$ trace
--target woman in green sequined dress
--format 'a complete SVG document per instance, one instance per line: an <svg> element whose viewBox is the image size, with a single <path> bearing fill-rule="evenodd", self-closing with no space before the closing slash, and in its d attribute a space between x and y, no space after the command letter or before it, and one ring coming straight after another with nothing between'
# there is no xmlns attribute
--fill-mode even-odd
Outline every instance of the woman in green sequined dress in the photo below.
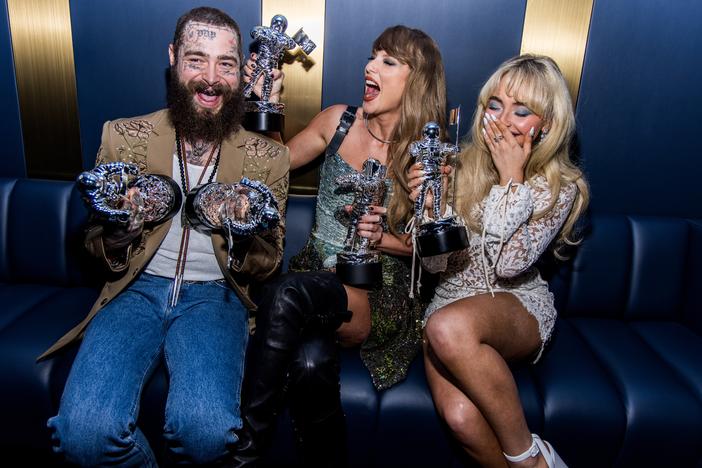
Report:
<svg viewBox="0 0 702 468"><path fill-rule="evenodd" d="M257 355L247 370L243 408L245 425L269 428L260 421L271 413L263 411L265 405L257 395L270 393L275 379L268 373L272 362L279 362L280 373L291 375L292 412L303 442L303 457L318 457L307 464L339 465L330 452L340 450L338 440L345 438L337 423L313 429L302 420L316 419L310 413L333 395L343 422L338 391L338 366L335 349L325 348L329 352L307 351L304 344L330 334L343 346L361 346L361 356L377 389L386 389L403 379L410 363L420 349L422 316L425 305L409 297L411 244L402 230L412 211L406 177L407 171L412 162L407 150L410 143L421 138L424 124L432 120L445 127L446 102L445 79L441 55L434 41L422 31L397 25L385 30L376 40L364 72L365 84L362 107L356 109L343 105L334 105L320 112L305 129L288 142L292 169L305 165L324 154L314 227L306 247L290 261L290 273L281 277L259 307L255 344L249 355ZM352 201L352 195L337 192L334 181L338 176L360 170L369 155L388 167L388 200L385 207L373 207L372 213L360 219L358 234L369 239L382 254L383 284L371 291L342 285L333 272L338 251L342 251L347 229L339 220L340 211ZM304 386L305 391L295 391L298 362L309 363L301 372L319 380ZM277 100L282 81L282 73L275 71L271 101ZM338 128L343 117L348 129L339 146ZM287 350L288 360L273 355L272 348ZM384 232L379 223L386 215L389 229ZM323 395L318 394L326 382L334 380ZM327 361L310 366L316 355ZM295 395L305 400L296 411ZM243 72L248 75L252 71L250 60ZM350 320L343 321L347 309L351 311ZM326 452L332 458L321 460ZM293 361L292 368L286 367L288 361ZM325 375L330 368L334 377Z"/></svg>

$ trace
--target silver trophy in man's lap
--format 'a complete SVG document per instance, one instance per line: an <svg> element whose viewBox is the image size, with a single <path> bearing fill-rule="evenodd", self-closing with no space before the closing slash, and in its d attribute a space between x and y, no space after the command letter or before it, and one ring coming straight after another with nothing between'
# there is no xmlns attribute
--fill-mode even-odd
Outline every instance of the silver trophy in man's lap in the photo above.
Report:
<svg viewBox="0 0 702 468"><path fill-rule="evenodd" d="M349 219L349 225L343 251L337 254L336 273L344 284L365 289L377 288L382 286L382 277L381 254L371 243L369 239L358 235L357 226L362 216L370 213L371 206L383 206L387 190L386 181L387 168L377 160L370 157L364 162L362 172L356 172L338 177L336 181L340 190L349 191L355 194Z"/></svg>
<svg viewBox="0 0 702 468"><path fill-rule="evenodd" d="M239 183L233 184L226 184L214 182L201 185L193 189L187 194L184 209L184 219L187 224L200 232L207 233L214 231L222 231L228 240L230 265L232 260L232 250L236 241L276 227L280 219L277 201L268 187L260 182L243 177Z"/></svg>
<svg viewBox="0 0 702 468"><path fill-rule="evenodd" d="M111 162L96 166L93 170L82 172L77 179L77 185L83 199L95 217L104 222L127 226L132 230L141 224L152 225L160 224L174 216L180 208L182 201L182 193L176 182L168 176L152 174L140 174L137 165L121 162Z"/></svg>
<svg viewBox="0 0 702 468"><path fill-rule="evenodd" d="M258 26L251 31L251 36L258 46L257 55L252 71L251 80L244 88L243 92L245 97L250 97L256 83L261 76L263 80L262 91L259 101L247 101L244 126L247 130L259 132L281 131L283 126L283 117L284 103L273 103L269 101L273 83L272 71L278 67L286 51L291 50L298 46L305 55L309 54L316 48L316 44L301 29L291 37L284 33L288 25L287 19L281 15L276 15L272 18L270 27Z"/></svg>
<svg viewBox="0 0 702 468"><path fill-rule="evenodd" d="M415 215L415 238L418 254L422 257L432 256L463 249L468 246L468 240L466 228L453 217L441 217L441 210L443 191L441 166L446 164L448 158L456 154L459 149L456 145L440 141L440 126L435 122L428 122L423 129L423 138L410 144L409 152L416 162L421 162L425 177L420 188L420 193L414 205ZM426 221L424 214L426 197L429 190L432 190L433 198L430 221Z"/></svg>

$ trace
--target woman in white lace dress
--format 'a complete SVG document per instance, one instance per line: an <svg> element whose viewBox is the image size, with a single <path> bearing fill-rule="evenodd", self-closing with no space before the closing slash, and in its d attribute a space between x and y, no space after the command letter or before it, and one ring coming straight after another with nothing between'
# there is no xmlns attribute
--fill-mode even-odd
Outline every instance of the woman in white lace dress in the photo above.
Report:
<svg viewBox="0 0 702 468"><path fill-rule="evenodd" d="M423 260L427 269L441 274L435 296L425 315L425 360L427 377L437 409L465 450L483 466L565 466L551 446L529 432L514 380L507 363L520 360L538 360L552 332L556 316L552 293L533 264L545 250L568 242L574 223L588 204L588 188L581 172L570 160L569 150L575 127L572 103L566 84L556 64L548 57L525 55L508 60L491 76L480 92L471 141L459 156L455 210L469 227L470 243L465 250ZM420 167L414 165L410 173L413 201L417 197L423 174Z"/></svg>

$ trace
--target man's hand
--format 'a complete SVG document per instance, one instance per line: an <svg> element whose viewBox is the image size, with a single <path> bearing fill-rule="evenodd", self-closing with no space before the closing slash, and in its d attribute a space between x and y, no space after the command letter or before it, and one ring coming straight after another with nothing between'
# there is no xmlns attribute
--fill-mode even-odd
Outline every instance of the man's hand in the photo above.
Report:
<svg viewBox="0 0 702 468"><path fill-rule="evenodd" d="M138 190L133 188L128 191L121 204L120 209L125 209L130 211L130 218L129 222L126 226L110 224L104 227L103 236L103 242L106 250L116 250L124 248L136 239L142 233L144 224L143 211L143 200Z"/></svg>
<svg viewBox="0 0 702 468"><path fill-rule="evenodd" d="M284 73L278 69L273 69L271 72L271 77L273 78L273 82L269 102L274 103L279 103L284 77ZM257 54L252 53L250 57L246 62L243 69L243 80L246 84L250 83L256 69L256 60ZM252 91L260 98L262 92L263 80L265 71L259 75Z"/></svg>

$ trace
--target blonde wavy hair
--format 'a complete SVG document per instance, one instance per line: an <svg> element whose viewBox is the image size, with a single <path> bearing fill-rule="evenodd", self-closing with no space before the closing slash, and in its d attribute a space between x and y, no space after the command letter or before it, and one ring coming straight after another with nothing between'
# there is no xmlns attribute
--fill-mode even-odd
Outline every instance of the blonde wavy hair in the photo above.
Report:
<svg viewBox="0 0 702 468"><path fill-rule="evenodd" d="M408 152L410 143L421 138L424 125L430 121L436 121L444 132L446 122L446 88L444 67L440 51L434 40L421 30L398 25L386 29L374 42L372 48L374 52L383 51L409 66L410 70L401 99L399 121L394 130L388 152L387 164L393 181L393 193L388 206L388 224L393 234L399 234L398 227L407 222L412 216L412 204L409 199L410 191L407 184L407 172L413 161Z"/></svg>
<svg viewBox="0 0 702 468"><path fill-rule="evenodd" d="M502 82L506 93L541 117L548 132L542 140L536 135L531 154L525 168L525 180L529 180L538 175L544 176L550 189L551 197L550 205L543 210L533 214L531 219L539 219L553 208L563 185L573 183L577 186L578 192L573 207L556 240L554 253L560 257L558 248L566 244L578 243L571 237L575 222L587 207L589 200L589 188L582 172L570 159L571 145L575 130L575 121L572 101L565 81L557 64L550 57L526 54L506 60L492 75L481 89L470 133L470 141L458 157L456 196L456 208L472 229L478 232L482 229L481 220L471 215L473 207L486 197L492 186L499 183L499 175L481 133L482 121L490 97L494 95Z"/></svg>

